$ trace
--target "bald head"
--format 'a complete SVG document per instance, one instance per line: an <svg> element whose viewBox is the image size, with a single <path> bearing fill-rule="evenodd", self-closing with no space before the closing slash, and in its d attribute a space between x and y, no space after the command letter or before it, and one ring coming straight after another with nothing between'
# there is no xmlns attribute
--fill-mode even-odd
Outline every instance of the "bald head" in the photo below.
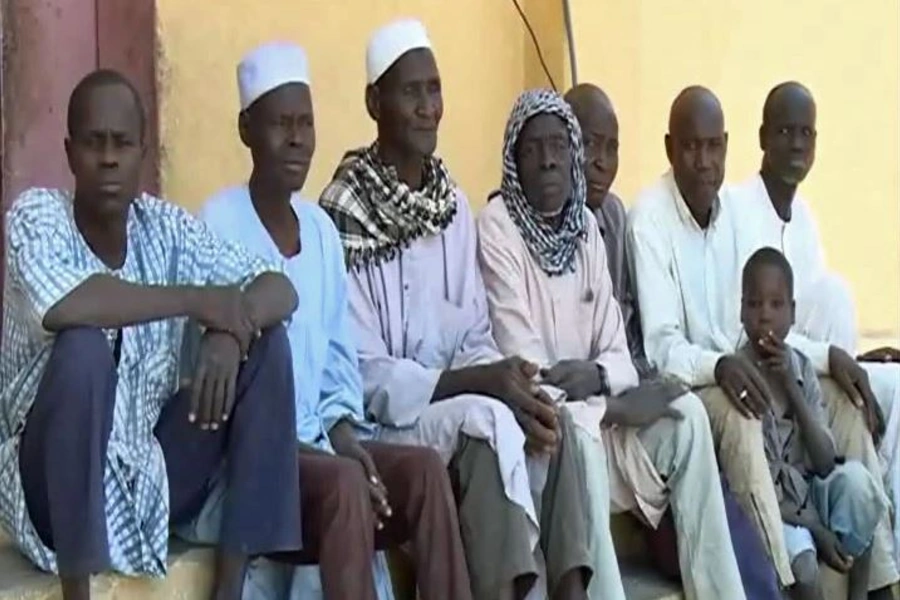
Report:
<svg viewBox="0 0 900 600"><path fill-rule="evenodd" d="M769 92L763 108L763 121L760 130L760 146L764 154L761 172L764 178L770 180L775 179L794 188L805 179L814 162L816 139L816 105L810 90L798 82L790 81L778 85Z"/></svg>
<svg viewBox="0 0 900 600"><path fill-rule="evenodd" d="M727 145L727 135L724 129L724 118L720 102L709 89L699 86L692 86L683 90L675 99L670 110L669 131L665 138L666 151L678 189L700 225L705 227L709 220L713 204L724 179L724 168Z"/></svg>
<svg viewBox="0 0 900 600"><path fill-rule="evenodd" d="M585 174L587 186L587 203L593 208L598 208L607 196L617 173L618 165L619 130L617 118L610 99L604 91L595 85L588 83L583 83L574 87L565 94L565 99L571 107L581 127L585 150Z"/></svg>
<svg viewBox="0 0 900 600"><path fill-rule="evenodd" d="M788 81L775 86L769 93L766 98L763 109L763 124L778 118L779 114L794 107L815 109L815 101L809 89L801 83L794 81Z"/></svg>
<svg viewBox="0 0 900 600"><path fill-rule="evenodd" d="M608 96L602 89L591 83L581 83L569 90L564 97L566 101L571 107L576 116L579 120L600 112L615 113L612 104Z"/></svg>
<svg viewBox="0 0 900 600"><path fill-rule="evenodd" d="M696 127L698 121L708 122L713 125L717 123L721 124L719 128L724 131L724 117L720 102L713 92L703 86L691 86L683 90L678 95L671 106L669 120L669 133L673 134L686 128Z"/></svg>

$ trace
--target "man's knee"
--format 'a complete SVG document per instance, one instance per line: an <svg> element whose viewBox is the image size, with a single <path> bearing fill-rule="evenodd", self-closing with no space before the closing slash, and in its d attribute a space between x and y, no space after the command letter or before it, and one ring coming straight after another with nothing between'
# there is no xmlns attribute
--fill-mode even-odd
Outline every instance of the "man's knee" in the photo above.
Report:
<svg viewBox="0 0 900 600"><path fill-rule="evenodd" d="M671 402L671 406L682 416L676 420L669 419L667 422L671 423L673 440L676 446L676 453L687 457L696 449L705 448L712 452L713 445L709 420L704 406L700 399L693 393L687 393Z"/></svg>
<svg viewBox="0 0 900 600"><path fill-rule="evenodd" d="M313 485L325 485L331 488L330 500L336 512L359 505L362 498L368 504L369 492L368 483L364 468L358 461L340 457L335 457L329 466L329 477L327 482L318 482ZM305 485L302 480L299 485Z"/></svg>
<svg viewBox="0 0 900 600"><path fill-rule="evenodd" d="M285 349L290 349L290 344L286 329L282 324L277 324L262 330L260 337L255 343L261 343L278 350Z"/></svg>
<svg viewBox="0 0 900 600"><path fill-rule="evenodd" d="M443 478L446 477L446 466L440 455L435 449L422 447L414 453L412 460L418 471L430 479L437 477Z"/></svg>
<svg viewBox="0 0 900 600"><path fill-rule="evenodd" d="M699 391L698 395L708 416L712 432L718 443L726 442L730 445L736 445L748 451L759 452L764 452L764 445L761 422L760 420L746 417L738 411L722 389L718 387L710 387Z"/></svg>
<svg viewBox="0 0 900 600"><path fill-rule="evenodd" d="M55 335L49 367L56 371L65 370L67 378L73 377L80 378L97 373L108 374L113 366L113 352L105 333L100 328L86 327L78 327L61 331Z"/></svg>
<svg viewBox="0 0 900 600"><path fill-rule="evenodd" d="M285 328L281 323L267 328L262 331L259 338L252 343L249 352L249 357L252 358L258 355L263 359L263 365L270 364L277 364L279 360L283 363L291 363L291 351L290 342Z"/></svg>
<svg viewBox="0 0 900 600"><path fill-rule="evenodd" d="M451 462L450 469L451 482L459 505L465 505L470 491L476 491L479 498L490 497L496 495L500 495L505 497L500 467L499 457L488 441L462 434L458 448Z"/></svg>
<svg viewBox="0 0 900 600"><path fill-rule="evenodd" d="M438 452L431 448L415 446L404 447L402 454L396 458L395 466L402 474L410 486L415 481L421 482L425 490L436 488L444 489L445 485L449 486L449 480L447 476L447 468Z"/></svg>
<svg viewBox="0 0 900 600"><path fill-rule="evenodd" d="M856 407L846 392L830 377L820 377L819 382L823 400L830 417L830 426L846 432L852 436L860 435L865 436L870 435L864 416L863 411Z"/></svg>
<svg viewBox="0 0 900 600"><path fill-rule="evenodd" d="M697 395L701 400L709 419L714 434L718 437L746 431L753 428L762 440L760 420L744 416L734 405L721 387L711 386L697 391Z"/></svg>
<svg viewBox="0 0 900 600"><path fill-rule="evenodd" d="M791 568L797 585L812 589L817 585L820 577L816 553L810 550L806 550L798 555L791 563Z"/></svg>
<svg viewBox="0 0 900 600"><path fill-rule="evenodd" d="M682 417L681 422L686 425L692 428L699 428L708 431L710 430L709 421L706 409L703 403L697 395L693 393L687 393L671 402L671 406L679 412Z"/></svg>
<svg viewBox="0 0 900 600"><path fill-rule="evenodd" d="M877 487L873 476L860 461L851 460L835 466L834 470L830 476L831 481L830 485L852 496L856 496L861 494L867 498L878 495Z"/></svg>

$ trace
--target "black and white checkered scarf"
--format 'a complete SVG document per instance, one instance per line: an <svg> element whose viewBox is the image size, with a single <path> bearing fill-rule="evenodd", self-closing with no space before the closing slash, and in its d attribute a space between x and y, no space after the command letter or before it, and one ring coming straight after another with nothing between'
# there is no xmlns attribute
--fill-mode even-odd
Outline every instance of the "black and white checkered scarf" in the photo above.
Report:
<svg viewBox="0 0 900 600"><path fill-rule="evenodd" d="M586 235L585 212L586 186L583 168L584 154L581 130L577 121L569 106L559 94L552 90L537 89L524 92L518 99L508 120L504 138L503 155L503 174L500 192L506 207L530 251L543 271L552 276L573 271L575 253L579 239ZM527 121L534 116L548 113L558 116L565 122L568 133L570 151L572 156L572 180L571 195L563 209L563 218L560 226L554 229L529 203L520 184L516 159L516 147L519 136Z"/></svg>
<svg viewBox="0 0 900 600"><path fill-rule="evenodd" d="M357 267L392 260L400 250L421 237L440 233L451 223L457 210L455 186L441 160L432 156L424 161L422 186L420 190L412 190L399 179L395 168L382 162L378 157L377 142L369 147L345 153L332 181L322 194L320 204L333 220L340 234L348 267Z"/></svg>

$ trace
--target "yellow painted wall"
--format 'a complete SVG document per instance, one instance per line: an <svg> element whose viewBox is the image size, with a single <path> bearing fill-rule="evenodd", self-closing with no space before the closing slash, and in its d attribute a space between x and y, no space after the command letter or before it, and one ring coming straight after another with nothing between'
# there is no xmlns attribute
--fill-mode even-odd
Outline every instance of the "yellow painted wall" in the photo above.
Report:
<svg viewBox="0 0 900 600"><path fill-rule="evenodd" d="M399 16L416 16L424 21L431 35L444 85L445 110L438 148L456 178L477 206L499 183L503 129L511 105L522 89L524 66L522 25L512 3L507 0L224 0L205 1L157 0L160 55L160 95L163 191L172 200L193 209L222 186L243 181L249 173L249 159L236 134L238 103L234 69L242 54L260 42L286 38L304 45L311 59L318 146L306 192L317 198L346 149L367 144L374 138L374 128L364 109L363 97L365 84L365 46L372 30Z"/></svg>
<svg viewBox="0 0 900 600"><path fill-rule="evenodd" d="M627 200L667 167L662 143L670 101L682 87L696 82L711 87L722 98L730 135L728 178L742 181L758 167L757 131L764 96L774 83L796 78L811 87L819 103L818 161L803 189L819 220L831 265L849 279L857 296L863 333L900 337L900 0L791 0L571 0L580 80L597 82L611 94L620 115L622 154L617 188ZM248 174L249 160L236 135L237 96L233 70L242 53L262 41L284 38L302 43L310 53L319 145L306 191L314 196L324 187L344 149L369 143L375 131L363 107L365 41L373 29L397 16L419 16L429 28L444 81L446 111L438 149L477 208L498 182L503 129L511 104L522 88L548 84L512 0L228 0L201 2L157 0L160 53L160 95L163 190L174 201L193 209L221 186L241 181ZM520 0L539 38L549 70L560 86L569 85L561 3L556 0Z"/></svg>
<svg viewBox="0 0 900 600"><path fill-rule="evenodd" d="M710 86L721 98L730 135L727 170L728 180L743 181L758 168L760 157L757 134L765 95L775 83L794 78L810 86L818 102L818 130L817 163L801 190L813 206L826 245L829 264L847 278L855 291L863 334L900 336L900 81L900 3L896 0L790 0L571 0L580 80L597 83L611 94L620 117L621 159L617 189L629 199L667 167L663 144L670 103L681 88L694 83Z"/></svg>

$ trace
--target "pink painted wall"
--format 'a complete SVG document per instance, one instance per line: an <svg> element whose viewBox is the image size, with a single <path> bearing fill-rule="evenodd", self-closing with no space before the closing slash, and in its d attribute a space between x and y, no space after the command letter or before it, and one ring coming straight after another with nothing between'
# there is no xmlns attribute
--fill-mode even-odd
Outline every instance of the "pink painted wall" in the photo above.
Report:
<svg viewBox="0 0 900 600"><path fill-rule="evenodd" d="M66 161L63 144L66 133L66 110L70 92L82 77L99 66L118 70L130 78L141 94L147 115L149 148L142 179L144 189L157 193L159 184L158 127L155 81L155 1L149 0L0 0L0 36L2 55L0 66L0 211L3 215L17 194L30 186L71 187L72 181ZM5 261L0 259L0 286ZM0 242L4 230L0 224ZM0 258L5 247L0 244Z"/></svg>
<svg viewBox="0 0 900 600"><path fill-rule="evenodd" d="M157 104L155 0L97 0L97 51L99 67L115 69L126 75L136 87L141 96L147 118L147 135L148 153L143 166L142 179L143 188L152 193L159 193L159 168L158 151L159 145Z"/></svg>
<svg viewBox="0 0 900 600"><path fill-rule="evenodd" d="M3 136L4 142L3 173L4 208L22 190L32 185L69 186L71 182L63 148L67 100L73 86L97 64L95 9L94 0L57 0L37 2L33 0L4 0L3 105Z"/></svg>

